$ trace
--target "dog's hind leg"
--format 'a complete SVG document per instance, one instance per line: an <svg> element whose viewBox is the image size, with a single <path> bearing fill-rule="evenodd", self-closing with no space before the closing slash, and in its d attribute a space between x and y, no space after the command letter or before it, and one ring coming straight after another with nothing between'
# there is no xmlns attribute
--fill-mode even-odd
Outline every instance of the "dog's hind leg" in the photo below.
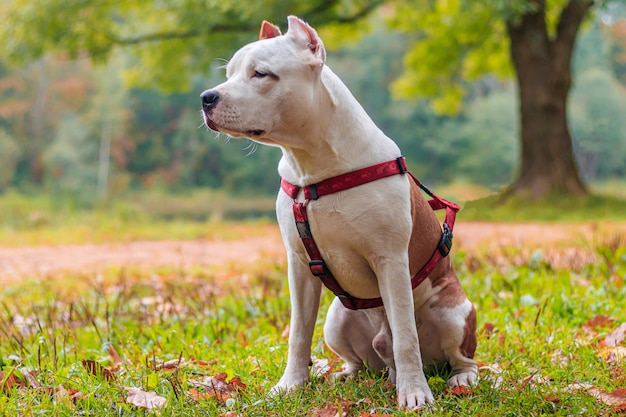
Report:
<svg viewBox="0 0 626 417"><path fill-rule="evenodd" d="M353 376L366 367L375 372L384 370L385 364L373 347L372 342L376 334L376 330L372 325L363 311L355 311L346 309L336 297L330 306L324 326L324 335L327 346L341 358L345 363L342 371L333 374L333 379L340 379Z"/></svg>
<svg viewBox="0 0 626 417"><path fill-rule="evenodd" d="M446 383L450 386L470 386L476 383L478 372L478 368L476 363L473 358L477 343L475 331L476 325L476 314L474 306L467 299L464 303L454 308L450 313L455 315L459 315L464 318L463 333L459 343L449 345L445 344L443 346L444 351L452 368L452 375Z"/></svg>
<svg viewBox="0 0 626 417"><path fill-rule="evenodd" d="M476 363L473 358L476 347L476 337L475 333L476 321L476 315L474 307L467 298L463 298L461 302L455 305L442 305L445 294L439 293L440 298L433 303L420 309L417 315L419 337L428 338L432 342L422 348L422 357L425 365L439 366L446 361L451 366L452 374L447 382L448 386L467 386L474 385L477 379L478 369Z"/></svg>

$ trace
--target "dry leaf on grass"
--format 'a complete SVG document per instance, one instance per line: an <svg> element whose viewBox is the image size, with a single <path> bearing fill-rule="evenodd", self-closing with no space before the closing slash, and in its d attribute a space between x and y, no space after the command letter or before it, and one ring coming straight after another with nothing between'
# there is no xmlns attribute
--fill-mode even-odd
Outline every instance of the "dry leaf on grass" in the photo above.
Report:
<svg viewBox="0 0 626 417"><path fill-rule="evenodd" d="M490 323L485 323L482 329L482 333L484 334L487 339L489 339L495 331L496 329L494 324Z"/></svg>
<svg viewBox="0 0 626 417"><path fill-rule="evenodd" d="M332 403L327 403L325 407L322 408L316 407L312 410L311 416L314 417L335 417L339 415L338 408L337 406Z"/></svg>
<svg viewBox="0 0 626 417"><path fill-rule="evenodd" d="M175 359L160 363L157 363L154 368L156 370L170 371L174 371L180 367L181 367L187 364L186 360L183 358L178 358L180 359Z"/></svg>
<svg viewBox="0 0 626 417"><path fill-rule="evenodd" d="M496 364L480 366L478 371L487 371L488 373L484 378L492 381L493 388L498 388L505 382L502 376L503 370L498 363L494 363Z"/></svg>
<svg viewBox="0 0 626 417"><path fill-rule="evenodd" d="M164 407L167 405L167 401L164 397L157 395L154 391L146 392L138 388L130 387L124 387L127 391L129 395L126 397L126 402L140 408L144 408L150 410L159 409Z"/></svg>
<svg viewBox="0 0 626 417"><path fill-rule="evenodd" d="M615 347L607 347L600 350L599 355L608 363L615 363L623 361L621 360L626 360L626 347L622 346L617 346Z"/></svg>
<svg viewBox="0 0 626 417"><path fill-rule="evenodd" d="M201 381L192 380L188 380L188 382L191 386L203 388L206 390L206 394L202 394L196 390L190 390L190 393L194 399L198 400L208 397L214 397L221 402L225 402L235 394L238 392L246 389L246 385L237 377L231 379L227 381L227 373L221 373L215 376L208 377Z"/></svg>
<svg viewBox="0 0 626 417"><path fill-rule="evenodd" d="M618 411L626 411L626 389L622 388L609 393L602 389L596 387L590 384L571 384L565 389L570 392L577 391L583 391L599 400L603 403L613 408Z"/></svg>
<svg viewBox="0 0 626 417"><path fill-rule="evenodd" d="M619 345L623 342L626 337L626 321L616 328L613 332L606 336L604 340L605 346L610 347L615 347Z"/></svg>
<svg viewBox="0 0 626 417"><path fill-rule="evenodd" d="M116 350L113 345L109 345L109 355L115 367L117 367L122 364L122 360L120 356Z"/></svg>
<svg viewBox="0 0 626 417"><path fill-rule="evenodd" d="M614 323L616 319L607 315L597 315L583 324L583 327L591 330L595 330L597 328L606 328L610 327Z"/></svg>
<svg viewBox="0 0 626 417"><path fill-rule="evenodd" d="M470 395L474 392L473 391L470 387L464 386L455 386L453 387L448 389L447 388L445 392L454 396L466 396Z"/></svg>
<svg viewBox="0 0 626 417"><path fill-rule="evenodd" d="M0 391L4 391L6 392L13 387L22 388L35 388L33 389L42 388L36 378L36 373L33 371L22 371L18 369L12 369L7 373L0 371Z"/></svg>
<svg viewBox="0 0 626 417"><path fill-rule="evenodd" d="M326 359L327 358L320 359L312 356L311 361L311 374L314 376L321 377L325 378L334 372L337 368L340 358Z"/></svg>

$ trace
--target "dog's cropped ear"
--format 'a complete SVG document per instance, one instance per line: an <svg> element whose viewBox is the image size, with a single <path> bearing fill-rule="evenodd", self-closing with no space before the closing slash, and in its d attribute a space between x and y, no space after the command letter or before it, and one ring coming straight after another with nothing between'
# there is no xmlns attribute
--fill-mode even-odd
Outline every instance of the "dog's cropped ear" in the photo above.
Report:
<svg viewBox="0 0 626 417"><path fill-rule="evenodd" d="M281 31L280 31L279 27L265 20L263 20L260 31L259 36L259 40L274 38L282 35Z"/></svg>
<svg viewBox="0 0 626 417"><path fill-rule="evenodd" d="M303 43L319 61L318 62L321 67L325 62L326 56L325 48L321 39L315 30L303 21L295 16L288 16L288 29L286 35L288 36L292 36L299 41L303 42Z"/></svg>

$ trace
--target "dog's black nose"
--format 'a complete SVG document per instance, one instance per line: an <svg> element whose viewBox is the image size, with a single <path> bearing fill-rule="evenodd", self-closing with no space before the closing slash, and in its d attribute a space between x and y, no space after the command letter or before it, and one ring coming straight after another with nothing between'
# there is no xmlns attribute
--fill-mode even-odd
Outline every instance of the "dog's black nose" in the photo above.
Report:
<svg viewBox="0 0 626 417"><path fill-rule="evenodd" d="M220 100L221 96L219 92L212 89L210 89L203 92L200 96L203 110L207 111L215 107Z"/></svg>

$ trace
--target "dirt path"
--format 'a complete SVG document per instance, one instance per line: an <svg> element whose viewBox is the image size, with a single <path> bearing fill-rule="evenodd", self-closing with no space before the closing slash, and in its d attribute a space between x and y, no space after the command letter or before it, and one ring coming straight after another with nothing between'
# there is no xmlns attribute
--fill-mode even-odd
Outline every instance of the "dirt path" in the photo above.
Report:
<svg viewBox="0 0 626 417"><path fill-rule="evenodd" d="M139 241L123 243L47 246L20 248L0 248L0 285L5 285L26 277L43 277L63 271L95 272L111 266L142 267L173 266L183 268L194 265L207 266L226 264L233 262L250 263L258 260L263 256L270 256L279 262L285 260L284 249L277 227L269 227L265 236L247 238L240 240L211 241L205 240L173 241ZM468 250L482 250L502 246L558 248L566 249L569 243L575 243L592 248L600 237L626 233L626 224L613 225L610 232L607 225L585 224L548 224L530 223L518 224L467 222L459 222L454 230L456 246Z"/></svg>

